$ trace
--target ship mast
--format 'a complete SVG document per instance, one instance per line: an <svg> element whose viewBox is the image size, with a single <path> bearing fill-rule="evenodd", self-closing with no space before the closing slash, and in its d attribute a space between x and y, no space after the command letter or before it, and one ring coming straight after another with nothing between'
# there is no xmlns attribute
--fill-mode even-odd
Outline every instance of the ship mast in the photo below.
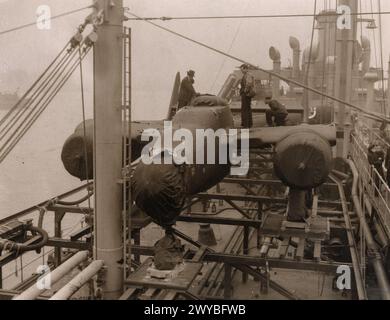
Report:
<svg viewBox="0 0 390 320"><path fill-rule="evenodd" d="M356 42L357 24L357 18L356 14L358 9L358 4L357 0L339 0L339 6L345 6L350 8L352 15L347 16L346 19L351 19L350 23L345 20L345 28L338 26L336 34L336 71L334 88L336 97L351 104L352 96L352 83L354 51ZM346 158L348 153L349 136L351 128L350 108L338 102L335 109L335 120L337 128L337 149L336 154L337 158Z"/></svg>
<svg viewBox="0 0 390 320"><path fill-rule="evenodd" d="M103 12L104 20L97 30L98 40L94 49L94 188L95 192L94 241L94 258L105 262L106 270L102 287L104 299L116 299L122 294L123 280L123 273L121 261L123 257L122 224L122 188L120 184L122 173L122 134L121 130L122 116L122 73L123 51L123 0L96 0L95 5L97 10Z"/></svg>

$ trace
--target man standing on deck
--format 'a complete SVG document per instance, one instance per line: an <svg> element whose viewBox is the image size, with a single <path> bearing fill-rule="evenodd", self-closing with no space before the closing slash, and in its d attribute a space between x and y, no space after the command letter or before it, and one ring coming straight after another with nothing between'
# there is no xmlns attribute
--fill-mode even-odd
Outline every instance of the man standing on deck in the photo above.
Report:
<svg viewBox="0 0 390 320"><path fill-rule="evenodd" d="M386 178L384 174L383 166L385 159L385 153L381 145L377 140L368 147L368 155L367 153L369 164L375 168L379 175L379 176L375 174L374 177L374 181L376 189L375 192L375 196L378 196L381 191L380 188L380 177L381 177L385 180Z"/></svg>
<svg viewBox="0 0 390 320"><path fill-rule="evenodd" d="M265 104L269 106L271 108L266 110L266 120L269 127L280 126L286 126L286 121L288 114L288 113L285 106L278 101L277 100L273 100L271 95L269 95L265 97Z"/></svg>
<svg viewBox="0 0 390 320"><path fill-rule="evenodd" d="M241 126L244 128L251 128L253 125L252 111L251 107L252 99L255 95L254 86L254 78L248 74L249 68L248 64L244 64L239 68L243 74L240 84L240 92L242 105L241 106Z"/></svg>
<svg viewBox="0 0 390 320"><path fill-rule="evenodd" d="M193 86L195 73L193 70L189 70L186 77L182 80L179 93L179 97L178 110L182 108L183 107L190 105L191 101L197 94Z"/></svg>

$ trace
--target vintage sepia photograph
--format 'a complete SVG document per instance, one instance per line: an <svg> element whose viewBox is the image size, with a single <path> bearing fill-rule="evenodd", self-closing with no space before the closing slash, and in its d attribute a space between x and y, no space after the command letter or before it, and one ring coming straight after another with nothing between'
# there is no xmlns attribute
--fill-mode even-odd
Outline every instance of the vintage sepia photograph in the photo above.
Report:
<svg viewBox="0 0 390 320"><path fill-rule="evenodd" d="M375 0L0 0L0 300L123 300L146 319L167 316L173 318L193 316L248 318L251 311L257 314L252 301L318 300L336 301L390 300L390 38L390 1Z"/></svg>

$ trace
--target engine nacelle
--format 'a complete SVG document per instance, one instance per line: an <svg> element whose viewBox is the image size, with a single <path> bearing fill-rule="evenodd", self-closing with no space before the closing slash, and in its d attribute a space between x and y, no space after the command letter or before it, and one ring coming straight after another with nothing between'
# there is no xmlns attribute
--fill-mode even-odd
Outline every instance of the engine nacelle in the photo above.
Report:
<svg viewBox="0 0 390 320"><path fill-rule="evenodd" d="M323 184L326 180L331 170L332 160L332 150L329 142L314 132L308 130L294 133L281 140L276 146L275 150L276 152L274 159L274 169L277 176L288 186L294 189L305 190L309 190L317 187Z"/></svg>
<svg viewBox="0 0 390 320"><path fill-rule="evenodd" d="M72 135L68 138L64 144L61 155L61 158L65 168L71 175L79 178L80 180L93 179L93 127L94 123L93 120L86 120L85 123L85 131L86 135L84 140L84 128L83 123L79 124ZM88 175L87 173L86 166L88 166ZM84 157L87 156L87 159Z"/></svg>

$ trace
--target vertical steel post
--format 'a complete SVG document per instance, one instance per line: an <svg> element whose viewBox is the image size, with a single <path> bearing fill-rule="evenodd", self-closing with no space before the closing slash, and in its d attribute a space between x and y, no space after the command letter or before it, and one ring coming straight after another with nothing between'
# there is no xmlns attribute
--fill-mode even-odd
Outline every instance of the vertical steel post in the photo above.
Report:
<svg viewBox="0 0 390 320"><path fill-rule="evenodd" d="M128 139L128 165L131 173L132 153L131 129L132 115L132 37L131 28L128 31L128 76L127 80L128 80L128 114L128 133L127 131ZM132 219L132 208L133 201L131 195L131 174L129 174L129 177L127 193L127 199L129 208L128 213L128 219L127 223L128 231L128 244L129 266L129 274L131 270L131 254L132 256L131 247L131 241ZM139 245L141 236L139 233Z"/></svg>
<svg viewBox="0 0 390 320"><path fill-rule="evenodd" d="M54 214L54 235L57 239L62 237L62 221L66 213L62 210L56 210ZM54 250L54 255L55 267L58 267L62 262L62 248L57 246Z"/></svg>
<svg viewBox="0 0 390 320"><path fill-rule="evenodd" d="M123 52L123 22L124 18L123 5L123 0L98 0L94 3L99 11L103 10L104 17L102 24L97 28L98 39L94 48L94 179L95 201L94 236L94 255L95 259L104 261L106 268L104 282L102 286L103 295L105 299L114 299L119 297L122 292L123 282L123 275L121 261L123 257L122 226L122 187L120 183L122 176L122 74Z"/></svg>

